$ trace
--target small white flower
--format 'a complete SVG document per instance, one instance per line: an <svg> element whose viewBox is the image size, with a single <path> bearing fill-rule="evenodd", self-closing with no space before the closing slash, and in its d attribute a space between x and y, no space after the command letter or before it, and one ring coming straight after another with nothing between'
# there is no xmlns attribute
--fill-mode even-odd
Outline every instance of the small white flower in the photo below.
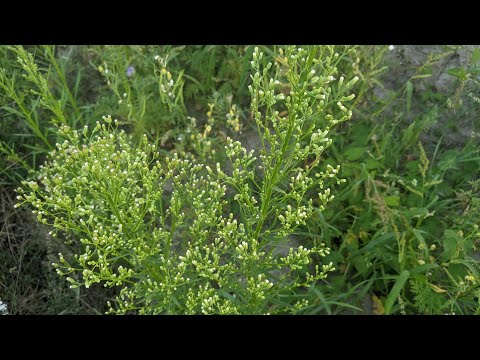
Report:
<svg viewBox="0 0 480 360"><path fill-rule="evenodd" d="M392 51L394 50L395 46L393 45L389 45L389 50Z"/></svg>

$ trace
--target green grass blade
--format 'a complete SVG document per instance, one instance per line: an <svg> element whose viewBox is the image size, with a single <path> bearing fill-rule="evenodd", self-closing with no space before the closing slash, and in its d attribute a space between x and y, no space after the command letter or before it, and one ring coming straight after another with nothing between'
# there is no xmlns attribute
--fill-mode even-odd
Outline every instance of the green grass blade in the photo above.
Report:
<svg viewBox="0 0 480 360"><path fill-rule="evenodd" d="M413 85L409 80L406 84L407 105L407 113L409 113L411 108L411 103L413 92Z"/></svg>
<svg viewBox="0 0 480 360"><path fill-rule="evenodd" d="M385 303L385 312L387 315L390 314L393 306L405 284L410 275L409 271L405 270L398 276L398 277Z"/></svg>

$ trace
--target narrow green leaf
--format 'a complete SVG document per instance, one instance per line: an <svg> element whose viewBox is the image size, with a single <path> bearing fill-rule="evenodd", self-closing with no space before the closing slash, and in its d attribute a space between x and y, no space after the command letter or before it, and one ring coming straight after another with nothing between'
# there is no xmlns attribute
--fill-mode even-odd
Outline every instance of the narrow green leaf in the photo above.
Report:
<svg viewBox="0 0 480 360"><path fill-rule="evenodd" d="M429 254L429 249L427 244L420 231L414 228L415 229L412 229L414 235L422 246L425 253L428 258Z"/></svg>
<svg viewBox="0 0 480 360"><path fill-rule="evenodd" d="M350 304L341 302L334 301L330 301L330 304L335 305L342 307L348 308L359 311L364 312L364 310L360 308Z"/></svg>
<svg viewBox="0 0 480 360"><path fill-rule="evenodd" d="M283 190L276 186L273 186L272 189L273 190L280 193L284 195L287 195L287 193Z"/></svg>
<svg viewBox="0 0 480 360"><path fill-rule="evenodd" d="M23 114L17 110L11 107L7 106L3 106L2 109L9 113L16 115L22 118L24 117L24 114Z"/></svg>
<svg viewBox="0 0 480 360"><path fill-rule="evenodd" d="M385 312L387 315L391 313L392 308L405 284L410 275L409 271L405 270L398 276L398 277L396 282L393 287L385 302Z"/></svg>
<svg viewBox="0 0 480 360"><path fill-rule="evenodd" d="M387 242L390 241L395 238L395 234L393 233L387 233L387 234L375 237L371 240L369 241L367 245L360 249L359 252L361 254L371 250L375 248L375 247Z"/></svg>
<svg viewBox="0 0 480 360"><path fill-rule="evenodd" d="M328 315L332 315L330 306L328 302L324 296L318 288L313 287L313 291L317 296L322 304L323 304Z"/></svg>
<svg viewBox="0 0 480 360"><path fill-rule="evenodd" d="M411 103L413 92L413 85L409 80L406 84L407 103L407 113L409 113L411 108Z"/></svg>

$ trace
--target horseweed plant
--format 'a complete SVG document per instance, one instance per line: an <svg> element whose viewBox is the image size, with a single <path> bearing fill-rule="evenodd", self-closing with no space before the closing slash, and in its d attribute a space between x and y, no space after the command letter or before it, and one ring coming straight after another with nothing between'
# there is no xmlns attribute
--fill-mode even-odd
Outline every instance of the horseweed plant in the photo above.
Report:
<svg viewBox="0 0 480 360"><path fill-rule="evenodd" d="M86 126L82 132L61 125L58 134L65 139L36 174L36 181L25 182L19 193L18 199L35 207L34 212L42 223L53 226L53 236L60 234L80 240L73 244L73 256L59 254L59 261L52 266L75 287L101 283L106 287L120 287L115 304L108 304L110 313L131 313L150 314L169 313L238 314L289 313L306 306L307 301L301 297L301 290L326 277L333 268L333 263L322 265L317 262L330 251L322 245L290 247L287 253L279 252L278 245L291 237L314 212L313 199L305 200L313 191L317 192L321 210L334 198L328 185L332 179L338 184L345 181L337 177L339 169L329 166L323 171L318 171L322 153L333 141L327 137L331 126L351 118L352 112L344 105L355 96L347 94L357 79L345 81L343 77L335 78L339 61L355 50L347 47L339 54L330 46L313 46L304 49L292 47L280 52L277 65L262 63L263 53L255 48L252 61L251 108L262 144L258 159L254 150L249 152L237 141L227 138L225 148L228 163L209 167L188 153L161 155L146 139L137 147L133 147L126 133L117 128L117 121L108 116L91 131ZM293 295L300 300L293 304L284 300ZM323 129L318 129L319 124L329 124Z"/></svg>

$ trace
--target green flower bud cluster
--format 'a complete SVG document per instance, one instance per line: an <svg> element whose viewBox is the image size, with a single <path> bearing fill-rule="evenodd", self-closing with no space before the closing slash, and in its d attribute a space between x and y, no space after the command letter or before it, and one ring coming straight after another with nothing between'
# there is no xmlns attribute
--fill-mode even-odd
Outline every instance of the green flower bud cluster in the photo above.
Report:
<svg viewBox="0 0 480 360"><path fill-rule="evenodd" d="M240 142L227 137L225 147L228 165L218 163L213 168L181 152L162 156L145 136L139 146L134 146L125 132L118 129L118 122L107 115L91 132L87 127L80 133L65 126L59 128L59 135L64 138L32 180L18 190L20 203L30 203L41 222L52 226L54 235L67 235L77 240L71 256L59 254L59 261L53 266L74 287L101 284L119 289L116 301L108 304L110 313L160 314L165 313L198 314L244 314L287 313L308 305L307 301L299 300L293 308L280 298L313 284L334 270L333 264L323 265L318 261L329 252L321 245L311 248L302 245L290 248L284 258L276 252L276 244L292 235L314 212L314 200L307 197L311 189L318 194L318 206L321 211L334 198L328 185L332 180L340 184L339 167L328 166L322 171L320 161L323 151L333 142L328 136L331 126L351 118L351 111L344 105L354 97L347 94L356 79L335 81L337 63L349 50L340 55L327 45L304 48L287 47L281 65L263 64L263 53L256 47L252 62L251 108L263 146L259 152L246 150ZM168 80L169 73L163 67L159 72L160 81ZM206 127L202 139L212 130Z"/></svg>

